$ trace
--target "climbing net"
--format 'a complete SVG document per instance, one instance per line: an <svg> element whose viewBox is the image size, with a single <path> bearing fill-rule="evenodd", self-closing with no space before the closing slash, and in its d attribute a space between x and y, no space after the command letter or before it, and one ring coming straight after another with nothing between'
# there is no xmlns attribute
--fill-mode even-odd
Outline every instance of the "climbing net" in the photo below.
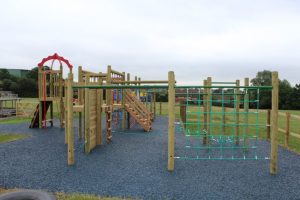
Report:
<svg viewBox="0 0 300 200"><path fill-rule="evenodd" d="M236 82L214 82L217 86L212 84L208 85L194 87L176 86L176 105L178 109L177 115L176 138L177 136L175 150L175 158L181 159L202 160L248 160L269 159L265 156L268 152L262 151L258 148L260 143L261 131L266 125L261 123L263 116L260 115L259 99L261 90L270 90L272 87L239 86Z"/></svg>

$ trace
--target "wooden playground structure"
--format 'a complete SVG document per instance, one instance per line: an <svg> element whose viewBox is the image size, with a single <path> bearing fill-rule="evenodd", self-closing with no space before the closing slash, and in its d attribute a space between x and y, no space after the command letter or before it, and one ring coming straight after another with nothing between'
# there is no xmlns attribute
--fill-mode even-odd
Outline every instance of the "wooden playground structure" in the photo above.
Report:
<svg viewBox="0 0 300 200"><path fill-rule="evenodd" d="M17 105L20 101L22 99L18 97L18 94L14 94L10 91L0 91L0 118L15 116L16 116L18 112Z"/></svg>
<svg viewBox="0 0 300 200"><path fill-rule="evenodd" d="M217 112L224 117L222 117L220 138L221 142L225 136L225 130L229 128L224 116L232 111L226 111L225 101L234 102L234 115L235 123L232 125L234 145L242 149L250 149L248 142L249 126L248 116L252 113L249 108L250 99L249 95L252 89L259 94L259 90L264 89L272 90L271 136L270 174L277 174L277 153L278 143L277 139L278 129L278 72L272 72L272 86L249 86L249 79L245 79L244 86L240 86L240 81L226 83L222 82L212 82L211 77L204 81L202 86L176 86L175 76L174 72L170 71L166 80L145 80L135 77L135 80L130 80L130 74L112 69L112 67L108 65L106 72L92 72L85 70L80 65L78 68L78 82L74 82L73 67L69 61L62 57L56 54L43 59L39 65L39 102L36 108L30 127L46 128L48 121L53 127L53 106L56 101L60 106L60 126L65 129L65 142L68 147L68 165L73 165L75 161L74 156L74 132L73 119L74 113L78 113L79 126L78 131L78 138L84 140L84 149L85 153L89 153L97 146L103 144L102 131L103 129L101 121L105 120L106 141L109 143L112 139L112 129L119 126L123 130L131 127L133 121L141 126L144 131L148 132L152 130L152 124L155 118L156 106L156 95L158 90L167 90L168 98L168 171L174 171L174 159L184 159L187 157L180 157L175 155L175 142L176 122L181 121L184 134L188 137L194 137L195 135L202 140L205 149L209 149L213 148L211 143L214 138L214 123L211 116L217 113L212 109L213 103L219 101L221 105L221 112ZM189 113L189 101L198 102L198 112L199 118L196 125L205 131L198 131L191 134L189 128L193 122L190 122L187 116ZM139 95L143 92L151 94L149 101L147 96L146 102L151 102L149 108ZM224 88L228 88L232 90L233 100L228 99L224 93ZM69 71L67 79L63 79L63 64L68 65ZM176 99L180 101L180 119L176 118ZM219 89L223 88L219 96L221 96L221 100L214 100L215 93L213 89ZM53 63L57 60L60 64L60 70L53 70ZM191 97L189 90L198 90L197 98ZM51 65L49 69L44 67L45 63L50 61ZM240 123L240 115L244 116L243 123ZM243 137L240 133L240 128L244 130ZM50 110L49 114L49 119L47 119L47 111ZM185 91L180 95L178 90ZM244 137L242 144L239 141ZM228 83L231 86L223 86Z"/></svg>

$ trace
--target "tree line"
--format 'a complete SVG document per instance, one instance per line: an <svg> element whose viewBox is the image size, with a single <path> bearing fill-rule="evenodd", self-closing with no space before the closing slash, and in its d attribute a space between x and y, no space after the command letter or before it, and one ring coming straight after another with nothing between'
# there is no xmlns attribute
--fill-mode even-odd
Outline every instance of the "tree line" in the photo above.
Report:
<svg viewBox="0 0 300 200"><path fill-rule="evenodd" d="M26 73L26 77L17 77L13 75L9 74L8 70L6 69L1 69L0 72L0 90L7 91L11 91L14 93L18 94L19 97L38 97L38 80L37 82L38 76L38 67L31 69L27 75Z"/></svg>
<svg viewBox="0 0 300 200"><path fill-rule="evenodd" d="M19 97L38 97L38 67L34 67L25 77L20 78L9 74L8 70L4 69L0 69L0 89L13 92L19 95ZM295 86L291 86L288 80L284 79L279 81L279 108L289 110L300 110L300 84L296 84ZM265 70L257 73L255 78L251 79L251 86L268 86L272 85L272 71ZM259 104L260 108L265 109L271 108L271 90L261 90L259 93L259 98L257 92L250 93L250 99L259 99ZM157 101L167 101L167 93L157 94ZM256 104L252 103L251 107L256 107Z"/></svg>

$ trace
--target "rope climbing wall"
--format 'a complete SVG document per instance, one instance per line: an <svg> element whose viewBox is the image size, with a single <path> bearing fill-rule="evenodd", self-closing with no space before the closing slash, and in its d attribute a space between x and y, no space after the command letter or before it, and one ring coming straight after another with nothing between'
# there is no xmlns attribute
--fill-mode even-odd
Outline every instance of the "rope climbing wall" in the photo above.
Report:
<svg viewBox="0 0 300 200"><path fill-rule="evenodd" d="M261 118L259 110L259 94L262 89L270 90L273 87L249 87L249 79L245 79L245 86L240 86L240 81L232 82L212 82L210 77L204 81L204 86L187 87L183 86L176 86L176 105L181 112L176 112L177 123L176 138L185 137L177 142L175 153L175 158L180 159L203 160L251 160L268 159L269 152L260 152L258 149L261 130L265 129L265 124L261 123Z"/></svg>

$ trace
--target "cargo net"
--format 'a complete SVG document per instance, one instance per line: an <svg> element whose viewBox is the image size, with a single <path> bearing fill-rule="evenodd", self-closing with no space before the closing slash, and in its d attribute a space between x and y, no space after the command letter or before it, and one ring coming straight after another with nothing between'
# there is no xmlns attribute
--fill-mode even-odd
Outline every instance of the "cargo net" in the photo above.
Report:
<svg viewBox="0 0 300 200"><path fill-rule="evenodd" d="M215 86L205 87L201 87L194 88L176 88L176 135L175 158L180 159L203 160L250 160L269 159L270 148L269 143L261 140L265 136L260 133L265 133L266 124L262 123L266 121L266 114L260 115L259 101L262 88L258 87ZM271 94L271 91L263 91Z"/></svg>

